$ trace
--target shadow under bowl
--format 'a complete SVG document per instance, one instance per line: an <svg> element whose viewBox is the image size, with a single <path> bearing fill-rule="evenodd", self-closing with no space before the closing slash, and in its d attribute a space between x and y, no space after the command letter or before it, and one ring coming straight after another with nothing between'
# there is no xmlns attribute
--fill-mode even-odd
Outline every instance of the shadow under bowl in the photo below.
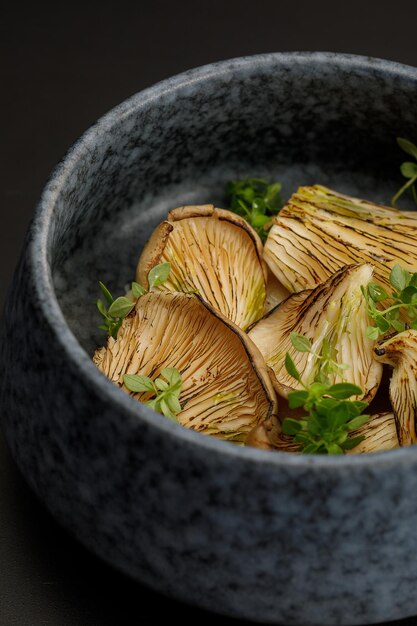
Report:
<svg viewBox="0 0 417 626"><path fill-rule="evenodd" d="M287 197L300 185L318 183L386 204L401 183L398 167L401 159L394 137L417 137L417 70L386 61L328 53L284 53L230 60L187 72L137 94L102 118L78 141L55 170L41 198L7 302L0 343L2 424L12 453L27 481L59 522L101 558L155 590L221 614L263 622L306 625L365 624L417 614L417 447L378 454L332 458L269 453L215 440L173 424L120 391L98 371L90 360L95 347L103 343L95 308L99 278L118 294L133 277L138 256L153 227L176 205L211 202L223 207L226 180L249 175L264 176L283 181L283 195Z"/></svg>

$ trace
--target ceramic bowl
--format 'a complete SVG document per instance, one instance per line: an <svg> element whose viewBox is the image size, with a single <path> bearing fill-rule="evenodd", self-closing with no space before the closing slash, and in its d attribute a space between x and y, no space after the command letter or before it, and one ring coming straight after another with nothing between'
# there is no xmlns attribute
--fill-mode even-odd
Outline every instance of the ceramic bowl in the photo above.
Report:
<svg viewBox="0 0 417 626"><path fill-rule="evenodd" d="M257 56L218 63L184 73L137 94L104 116L75 144L55 170L42 195L7 302L0 345L3 428L16 461L26 479L58 521L100 557L154 590L228 616L287 625L324 625L373 623L417 614L417 446L378 454L338 458L275 453L235 446L188 430L163 418L119 390L97 370L90 359L96 346L104 343L95 308L99 278L118 293L133 276L138 255L152 229L170 209L187 203L224 205L225 181L244 175L268 176L282 182L286 198L301 184L321 183L342 191L386 203L401 184L399 166L404 156L396 146L395 137L417 138L417 70L386 61L325 53L292 53Z"/></svg>

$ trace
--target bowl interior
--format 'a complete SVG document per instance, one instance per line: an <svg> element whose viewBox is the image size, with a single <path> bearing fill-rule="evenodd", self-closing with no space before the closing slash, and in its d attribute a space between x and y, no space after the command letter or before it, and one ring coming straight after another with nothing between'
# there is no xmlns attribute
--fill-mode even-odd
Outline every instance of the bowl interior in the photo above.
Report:
<svg viewBox="0 0 417 626"><path fill-rule="evenodd" d="M97 328L100 319L94 303L99 296L98 281L102 281L117 295L122 294L127 283L134 279L138 256L153 227L164 218L168 210L184 204L212 203L226 208L225 186L229 179L247 176L266 177L283 183L283 197L287 198L301 185L320 183L344 192L387 204L402 182L399 166L407 158L396 145L397 135L416 140L417 101L415 94L417 75L414 70L394 64L357 57L323 54L278 54L231 61L191 71L135 96L100 120L72 149L61 167L53 208L48 224L48 255L58 302L74 335L89 354L106 339Z"/></svg>

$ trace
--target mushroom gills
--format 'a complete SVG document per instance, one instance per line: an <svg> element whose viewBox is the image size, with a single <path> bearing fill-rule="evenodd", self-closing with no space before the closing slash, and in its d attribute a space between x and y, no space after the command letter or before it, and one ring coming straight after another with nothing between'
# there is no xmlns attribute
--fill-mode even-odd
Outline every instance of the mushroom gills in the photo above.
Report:
<svg viewBox="0 0 417 626"><path fill-rule="evenodd" d="M380 452L394 449L399 447L399 445L394 414L391 412L385 412L371 415L368 421L359 428L351 432L351 437L364 436L363 441L351 449L346 450L346 454L360 454ZM290 437L284 435L268 420L263 423L255 426L248 436L247 445L265 450L286 452L291 453L301 453L298 444Z"/></svg>
<svg viewBox="0 0 417 626"><path fill-rule="evenodd" d="M417 216L412 212L406 212L338 193L320 185L300 187L275 218L264 247L264 258L278 279L289 291L294 292L315 287L345 265L368 262L375 266L375 280L389 288L389 272L395 264L406 265L410 271L417 271Z"/></svg>
<svg viewBox="0 0 417 626"><path fill-rule="evenodd" d="M263 315L266 295L266 267L262 257L262 244L258 235L244 219L229 211L216 208L212 205L181 207L170 212L166 221L159 225L155 230L140 256L137 268L137 279L140 284L146 285L148 271L157 263L168 262L172 265L168 280L157 289L163 291L197 293L206 301L244 330Z"/></svg>
<svg viewBox="0 0 417 626"><path fill-rule="evenodd" d="M375 357L378 361L393 366L393 371L389 386L389 396L395 418L399 442L401 446L411 445L417 443L417 331L410 329L397 334L376 346Z"/></svg>
<svg viewBox="0 0 417 626"><path fill-rule="evenodd" d="M343 267L325 282L312 290L306 290L290 296L251 328L249 336L259 348L271 372L272 380L279 394L286 397L290 391L303 386L290 376L285 367L285 354L289 353L301 375L304 384L308 385L325 377L330 383L349 382L359 386L363 391L363 400L370 401L377 391L382 375L382 365L374 360L373 348L375 343L366 337L366 329L369 323L366 303L361 290L362 285L366 286L372 280L373 268L369 263ZM291 341L291 336L294 332L307 338L311 343L311 352L301 352L296 350Z"/></svg>
<svg viewBox="0 0 417 626"><path fill-rule="evenodd" d="M155 291L148 293L137 300L134 310L124 319L116 340L110 337L106 346L95 352L94 361L100 370L114 383L140 401L147 401L148 395L129 392L123 382L125 374L136 374L156 378L164 367L175 367L182 377L182 386L179 398L181 410L176 416L180 424L202 433L244 444L248 432L257 424L266 419L274 420L277 410L277 399L260 352L247 335L197 295Z"/></svg>

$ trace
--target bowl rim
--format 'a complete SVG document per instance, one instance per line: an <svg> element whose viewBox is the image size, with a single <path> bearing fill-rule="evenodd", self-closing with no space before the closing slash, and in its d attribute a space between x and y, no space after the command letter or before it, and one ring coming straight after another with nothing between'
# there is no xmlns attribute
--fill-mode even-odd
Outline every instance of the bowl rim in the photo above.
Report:
<svg viewBox="0 0 417 626"><path fill-rule="evenodd" d="M291 454L277 451L268 451L242 446L201 434L170 421L134 399L114 385L94 364L90 356L82 347L68 325L56 297L48 257L49 230L53 221L55 205L60 193L78 160L96 143L97 136L107 132L125 118L164 96L174 94L185 87L230 74L235 70L265 69L271 64L285 63L322 65L347 69L351 68L388 73L392 77L401 77L417 84L417 68L388 60L351 54L327 52L304 52L292 51L238 57L196 67L161 81L133 95L102 116L79 137L52 172L41 196L35 211L27 253L29 263L33 269L35 295L44 319L67 358L72 361L81 376L86 380L107 400L137 424L139 420L144 420L149 427L160 431L161 435L198 447L211 454L221 455L258 465L276 467L296 467L300 470L326 468L331 471L369 466L387 466L417 459L417 446L403 447L389 451L365 454L336 456Z"/></svg>

